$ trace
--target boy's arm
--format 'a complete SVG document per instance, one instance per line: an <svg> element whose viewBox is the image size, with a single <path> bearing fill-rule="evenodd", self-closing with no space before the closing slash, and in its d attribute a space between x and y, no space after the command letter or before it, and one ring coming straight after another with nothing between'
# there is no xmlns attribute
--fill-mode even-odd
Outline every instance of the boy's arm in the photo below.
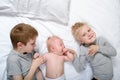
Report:
<svg viewBox="0 0 120 80"><path fill-rule="evenodd" d="M33 77L38 67L43 63L44 63L44 57L38 57L35 59L33 59L32 64L30 70L26 76L25 76L24 80L32 80Z"/></svg>
<svg viewBox="0 0 120 80"><path fill-rule="evenodd" d="M9 56L8 54L7 63L7 74L9 77L8 78L10 77L11 79L12 77L12 80L23 80L23 76L20 74L22 74L21 67L19 60L19 58L15 56ZM10 75L11 75L11 77L9 76ZM10 54L11 54L11 53L10 52Z"/></svg>
<svg viewBox="0 0 120 80"><path fill-rule="evenodd" d="M88 57L88 48L83 45L80 45L80 51L78 52L78 56L77 54L72 62L73 65L75 69L78 73L84 70L85 70L86 66L86 64L88 61L87 57L88 59L87 55Z"/></svg>
<svg viewBox="0 0 120 80"><path fill-rule="evenodd" d="M38 67L31 66L30 70L26 76L25 76L24 80L32 80L32 79L37 68Z"/></svg>
<svg viewBox="0 0 120 80"><path fill-rule="evenodd" d="M75 69L78 73L81 71L85 70L86 63L87 59L86 61L86 56L84 55L78 55L80 56L76 56L74 60L73 59L72 63Z"/></svg>
<svg viewBox="0 0 120 80"><path fill-rule="evenodd" d="M97 45L90 45L88 51L89 56L90 55L94 55L98 52L99 46Z"/></svg>
<svg viewBox="0 0 120 80"><path fill-rule="evenodd" d="M39 80L44 80L44 79L41 69L38 68L36 72L36 79Z"/></svg>
<svg viewBox="0 0 120 80"><path fill-rule="evenodd" d="M102 38L100 40L99 38L98 45L99 43L99 47L98 52L99 52L105 55L110 56L116 56L117 53L115 49L106 39Z"/></svg>
<svg viewBox="0 0 120 80"><path fill-rule="evenodd" d="M15 80L23 80L23 79L22 75L13 75L12 79Z"/></svg>

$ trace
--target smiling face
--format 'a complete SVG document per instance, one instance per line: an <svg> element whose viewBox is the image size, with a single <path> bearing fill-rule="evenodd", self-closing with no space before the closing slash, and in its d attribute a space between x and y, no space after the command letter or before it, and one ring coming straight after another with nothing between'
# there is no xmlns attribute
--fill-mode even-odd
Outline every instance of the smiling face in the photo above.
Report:
<svg viewBox="0 0 120 80"><path fill-rule="evenodd" d="M84 25L80 27L78 31L79 31L78 34L78 41L80 41L80 43L85 44L90 44L94 42L96 38L96 33L89 27L87 26L89 25Z"/></svg>

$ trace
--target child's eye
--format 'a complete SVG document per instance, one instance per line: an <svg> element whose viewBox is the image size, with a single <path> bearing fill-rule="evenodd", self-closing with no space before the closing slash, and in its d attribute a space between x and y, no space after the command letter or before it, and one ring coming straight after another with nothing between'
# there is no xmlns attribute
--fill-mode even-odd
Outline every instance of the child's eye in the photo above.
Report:
<svg viewBox="0 0 120 80"><path fill-rule="evenodd" d="M90 32L92 30L90 29L87 31Z"/></svg>
<svg viewBox="0 0 120 80"><path fill-rule="evenodd" d="M86 34L81 35L84 37Z"/></svg>
<svg viewBox="0 0 120 80"><path fill-rule="evenodd" d="M33 45L35 45L35 43L30 44Z"/></svg>

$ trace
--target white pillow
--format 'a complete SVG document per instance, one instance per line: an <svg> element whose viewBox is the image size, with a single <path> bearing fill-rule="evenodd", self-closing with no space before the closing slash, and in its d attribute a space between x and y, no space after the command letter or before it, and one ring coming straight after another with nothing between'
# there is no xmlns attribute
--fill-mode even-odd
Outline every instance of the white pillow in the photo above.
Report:
<svg viewBox="0 0 120 80"><path fill-rule="evenodd" d="M68 24L69 16L69 12L70 0L0 0L0 15L3 14L5 15L6 14L11 16L11 14L15 16L19 16L26 17L30 18L43 20L46 21L53 21L58 23L67 24Z"/></svg>
<svg viewBox="0 0 120 80"><path fill-rule="evenodd" d="M40 9L39 13L41 14L38 14L41 19L46 20L50 20L61 23L66 24L68 23L69 17L69 12L70 0L41 0Z"/></svg>
<svg viewBox="0 0 120 80"><path fill-rule="evenodd" d="M46 21L53 21L58 23L67 24L68 24L69 16L69 12L70 0L11 0L13 5L14 5L17 11L16 15L17 14L19 16L27 17L35 19L38 19Z"/></svg>
<svg viewBox="0 0 120 80"><path fill-rule="evenodd" d="M17 11L16 10L14 6L12 4L10 0L0 0L0 16L3 15L14 15L16 13L13 13Z"/></svg>

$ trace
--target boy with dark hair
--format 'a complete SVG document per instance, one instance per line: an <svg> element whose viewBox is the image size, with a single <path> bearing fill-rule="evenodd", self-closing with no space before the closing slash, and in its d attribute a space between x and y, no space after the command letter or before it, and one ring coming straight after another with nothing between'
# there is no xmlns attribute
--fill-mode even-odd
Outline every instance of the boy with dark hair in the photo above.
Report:
<svg viewBox="0 0 120 80"><path fill-rule="evenodd" d="M13 47L12 51L11 49L9 56L8 54L7 63L7 80L44 80L42 73L39 67L43 62L44 64L44 57L40 56L39 53L34 53L34 50L36 39L38 35L38 34L37 30L30 25L29 24L21 23L19 24L18 24L14 27L12 29L10 33L10 37Z"/></svg>

